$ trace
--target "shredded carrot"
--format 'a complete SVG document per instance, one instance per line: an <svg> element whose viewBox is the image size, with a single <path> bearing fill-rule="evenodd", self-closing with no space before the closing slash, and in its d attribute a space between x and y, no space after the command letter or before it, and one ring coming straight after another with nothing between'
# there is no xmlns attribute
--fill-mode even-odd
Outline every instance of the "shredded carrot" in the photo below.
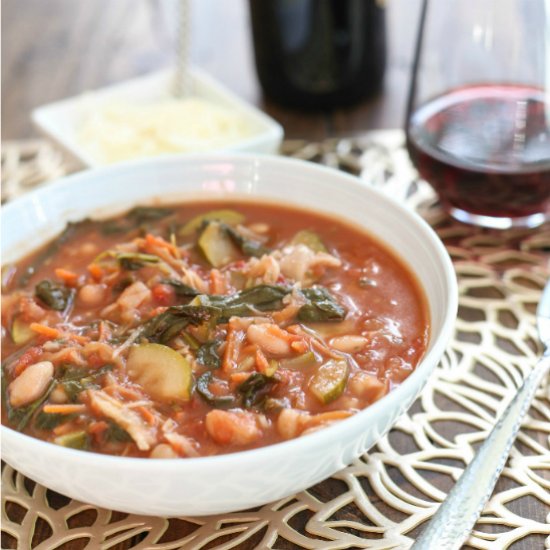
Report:
<svg viewBox="0 0 550 550"><path fill-rule="evenodd" d="M302 354L307 352L309 348L308 347L307 343L303 340L297 340L293 342L290 345L291 348L298 353Z"/></svg>
<svg viewBox="0 0 550 550"><path fill-rule="evenodd" d="M104 274L104 273L103 269L98 265L93 263L87 266L88 271L94 280L97 282L101 280Z"/></svg>
<svg viewBox="0 0 550 550"><path fill-rule="evenodd" d="M283 309L279 311L274 312L272 316L274 321L278 324L281 324L291 320L293 318L294 318L302 306L294 304L290 304Z"/></svg>
<svg viewBox="0 0 550 550"><path fill-rule="evenodd" d="M152 246L156 246L167 249L171 254L177 257L178 253L177 247L160 237L155 236L151 234L147 234L145 238L146 242L146 245Z"/></svg>
<svg viewBox="0 0 550 550"><path fill-rule="evenodd" d="M265 356L263 352L259 349L257 349L255 357L256 361L257 368L259 372L264 374L270 370L270 365Z"/></svg>
<svg viewBox="0 0 550 550"><path fill-rule="evenodd" d="M229 327L227 336L226 340L226 344L223 356L222 365L222 371L228 372L233 369L235 363L235 359L237 344L236 332L233 328Z"/></svg>
<svg viewBox="0 0 550 550"><path fill-rule="evenodd" d="M72 271L62 268L55 268L55 274L58 278L62 279L67 286L76 286L78 279L78 275Z"/></svg>
<svg viewBox="0 0 550 550"><path fill-rule="evenodd" d="M122 386L116 386L116 390L120 396L125 398L133 400L141 399L144 397L141 393L134 389Z"/></svg>
<svg viewBox="0 0 550 550"><path fill-rule="evenodd" d="M14 376L16 377L24 371L29 365L34 363L40 356L44 352L40 346L33 346L22 355L19 359L14 369Z"/></svg>
<svg viewBox="0 0 550 550"><path fill-rule="evenodd" d="M233 383L239 384L243 382L249 378L252 373L250 372L236 372L231 374L230 373L230 378Z"/></svg>
<svg viewBox="0 0 550 550"><path fill-rule="evenodd" d="M248 344L244 346L240 350L242 355L250 355L255 354L255 353L258 348L257 344Z"/></svg>
<svg viewBox="0 0 550 550"><path fill-rule="evenodd" d="M30 323L30 329L39 334L47 338L54 339L60 337L60 330L44 325L37 323Z"/></svg>
<svg viewBox="0 0 550 550"><path fill-rule="evenodd" d="M88 432L93 435L100 435L105 431L108 429L108 423L102 420L100 421L96 421L91 423L88 427Z"/></svg>
<svg viewBox="0 0 550 550"><path fill-rule="evenodd" d="M82 404L46 404L43 408L43 412L50 414L77 414L84 413L87 409L86 405Z"/></svg>
<svg viewBox="0 0 550 550"><path fill-rule="evenodd" d="M226 288L225 280L219 270L213 268L210 272L210 294L225 294Z"/></svg>
<svg viewBox="0 0 550 550"><path fill-rule="evenodd" d="M301 338L282 329L278 325L272 324L268 324L270 325L266 325L266 329L269 333L278 338L285 340L290 343L295 341Z"/></svg>
<svg viewBox="0 0 550 550"><path fill-rule="evenodd" d="M87 343L91 340L87 337L71 333L64 332L52 327L38 323L31 323L29 326L31 330L44 337L47 339L59 339L63 338L75 341L75 342L83 344Z"/></svg>
<svg viewBox="0 0 550 550"><path fill-rule="evenodd" d="M154 414L144 406L140 406L135 408L135 410L139 412L144 419L149 425L153 426L155 425L157 420Z"/></svg>

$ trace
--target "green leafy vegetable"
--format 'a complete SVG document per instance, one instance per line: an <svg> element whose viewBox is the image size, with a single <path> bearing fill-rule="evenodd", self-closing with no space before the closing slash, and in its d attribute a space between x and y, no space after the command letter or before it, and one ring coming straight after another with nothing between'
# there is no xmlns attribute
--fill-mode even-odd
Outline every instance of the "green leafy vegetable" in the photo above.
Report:
<svg viewBox="0 0 550 550"><path fill-rule="evenodd" d="M39 408L46 400L49 396L55 385L55 381L52 381L42 396L25 407L19 407L15 408L10 405L9 399L5 398L4 402L6 403L9 422L15 425L15 429L18 431L22 431L29 422ZM7 398L7 389L4 394Z"/></svg>
<svg viewBox="0 0 550 550"><path fill-rule="evenodd" d="M128 432L115 423L110 421L109 420L109 425L107 429L104 434L107 441L123 442L127 442L132 441L132 439Z"/></svg>
<svg viewBox="0 0 550 550"><path fill-rule="evenodd" d="M78 415L73 414L69 414L47 413L40 411L36 416L34 422L34 427L41 430L51 430L57 426L74 418Z"/></svg>
<svg viewBox="0 0 550 550"><path fill-rule="evenodd" d="M218 353L218 349L220 345L219 341L214 340L207 342L200 347L197 352L196 359L198 363L211 369L218 369L221 365L221 359Z"/></svg>
<svg viewBox="0 0 550 550"><path fill-rule="evenodd" d="M163 207L151 207L139 206L133 208L127 213L126 217L131 220L137 225L140 225L147 222L157 221L171 215L175 212L171 209Z"/></svg>
<svg viewBox="0 0 550 550"><path fill-rule="evenodd" d="M89 446L89 439L87 434L84 430L80 430L64 435L58 436L53 440L55 444L67 447L82 450L86 450Z"/></svg>
<svg viewBox="0 0 550 550"><path fill-rule="evenodd" d="M66 227L60 235L55 239L41 252L36 256L34 260L24 271L18 282L20 288L25 286L40 267L50 258L59 251L60 247L63 245L76 234L78 230L84 228L90 224L90 220L85 220L75 223L68 223Z"/></svg>
<svg viewBox="0 0 550 550"><path fill-rule="evenodd" d="M196 388L197 392L207 403L216 408L228 408L235 405L235 398L232 396L217 396L212 393L208 387L212 380L212 372L208 371L199 377L196 382Z"/></svg>
<svg viewBox="0 0 550 550"><path fill-rule="evenodd" d="M196 298L201 305L217 308L221 311L221 317L218 322L225 322L232 316L237 316L241 317L253 315L259 311L276 311L283 308L282 299L292 290L286 287L273 285L260 285L244 290L231 295L201 295Z"/></svg>
<svg viewBox="0 0 550 550"><path fill-rule="evenodd" d="M70 302L71 296L74 292L73 290L62 285L57 284L49 280L43 280L35 286L35 295L48 307L57 311L64 311Z"/></svg>
<svg viewBox="0 0 550 550"><path fill-rule="evenodd" d="M313 231L305 229L297 232L291 240L291 244L295 245L302 244L308 247L312 250L316 252L328 252L326 247L321 239L318 234Z"/></svg>
<svg viewBox="0 0 550 550"><path fill-rule="evenodd" d="M326 288L318 286L300 290L308 302L300 308L297 316L298 320L306 322L340 321L344 319L346 315L346 309L338 303Z"/></svg>
<svg viewBox="0 0 550 550"><path fill-rule="evenodd" d="M269 254L270 250L259 242L246 238L233 228L225 224L221 224L221 227L245 256L261 257L265 254Z"/></svg>
<svg viewBox="0 0 550 550"><path fill-rule="evenodd" d="M189 236L206 224L207 222L216 221L223 222L229 225L236 225L243 222L246 219L244 215L235 211L227 209L222 209L220 210L214 210L197 216L188 221L181 229L178 233L182 236Z"/></svg>
<svg viewBox="0 0 550 550"><path fill-rule="evenodd" d="M227 227L218 222L208 222L205 226L197 242L198 247L211 265L215 267L221 267L237 260L240 256L240 252L231 239L223 227Z"/></svg>
<svg viewBox="0 0 550 550"><path fill-rule="evenodd" d="M133 271L141 268L148 264L154 264L159 262L159 258L154 255L139 253L117 253L115 257L123 269Z"/></svg>
<svg viewBox="0 0 550 550"><path fill-rule="evenodd" d="M241 394L243 401L243 405L246 409L257 405L271 388L276 381L273 377L268 377L261 373L257 372L251 375L241 384L237 388L238 393Z"/></svg>
<svg viewBox="0 0 550 550"><path fill-rule="evenodd" d="M177 296L184 297L195 297L201 293L192 287L181 282L175 279L165 279L161 281L161 283L169 285L173 287Z"/></svg>
<svg viewBox="0 0 550 550"><path fill-rule="evenodd" d="M89 369L81 367L67 366L63 374L59 380L65 392L71 401L74 402L79 394L83 391L89 389L98 389L99 387L97 380L106 373L113 369L113 365L106 365L98 369L91 371Z"/></svg>
<svg viewBox="0 0 550 550"><path fill-rule="evenodd" d="M148 207L138 206L129 211L126 215L125 219L121 220L108 220L101 223L101 233L105 235L110 235L128 232L150 222L157 221L173 214L173 210L161 207Z"/></svg>
<svg viewBox="0 0 550 550"><path fill-rule="evenodd" d="M180 305L170 307L164 312L152 318L143 325L143 330L142 335L151 341L165 344L182 331L187 325L198 325L206 321L211 321L215 322L221 312L216 308L205 306Z"/></svg>

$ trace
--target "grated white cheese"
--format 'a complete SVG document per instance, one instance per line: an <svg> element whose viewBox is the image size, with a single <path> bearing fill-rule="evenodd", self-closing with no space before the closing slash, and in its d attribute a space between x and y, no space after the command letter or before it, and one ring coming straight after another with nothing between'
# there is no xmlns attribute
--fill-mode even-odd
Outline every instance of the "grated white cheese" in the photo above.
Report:
<svg viewBox="0 0 550 550"><path fill-rule="evenodd" d="M94 109L83 120L79 133L80 142L88 151L91 156L106 164L130 159L155 156L168 153L195 152L224 148L253 134L249 122L238 114L228 109L199 98L187 98L182 100L168 99L150 103L109 103Z"/></svg>

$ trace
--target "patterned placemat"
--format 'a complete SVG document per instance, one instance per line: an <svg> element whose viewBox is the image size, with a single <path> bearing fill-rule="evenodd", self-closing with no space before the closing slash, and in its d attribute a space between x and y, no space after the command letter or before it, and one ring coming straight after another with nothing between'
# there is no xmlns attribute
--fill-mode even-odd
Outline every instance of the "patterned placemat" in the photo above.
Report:
<svg viewBox="0 0 550 550"><path fill-rule="evenodd" d="M403 134L399 131L380 131L355 139L328 140L317 143L286 141L282 153L349 171L414 208L434 227L452 257L459 280L460 306L454 338L434 375L413 407L371 451L325 482L286 499L249 511L202 518L151 518L108 511L52 494L6 465L2 472L2 548L55 548L212 549L260 548L357 549L385 550L409 547L424 523L433 513L467 464L541 351L537 338L534 315L543 285L550 274L550 226L529 230L492 231L474 228L452 221L439 208L430 187L418 180L403 146ZM465 548L530 550L550 548L550 391L548 383L539 390L498 485ZM46 142L24 143L11 142L2 155L3 201L70 170L60 154Z"/></svg>

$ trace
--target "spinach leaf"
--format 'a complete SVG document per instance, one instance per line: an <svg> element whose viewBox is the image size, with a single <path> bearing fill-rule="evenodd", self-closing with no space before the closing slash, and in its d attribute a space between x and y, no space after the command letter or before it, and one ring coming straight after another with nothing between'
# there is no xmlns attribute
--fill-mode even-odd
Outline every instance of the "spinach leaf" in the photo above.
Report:
<svg viewBox="0 0 550 550"><path fill-rule="evenodd" d="M242 396L244 408L249 408L258 404L266 394L277 381L277 380L272 377L268 377L261 373L255 372L246 380L237 387L237 390Z"/></svg>
<svg viewBox="0 0 550 550"><path fill-rule="evenodd" d="M79 393L87 389L98 389L99 387L97 380L103 375L113 369L113 365L106 365L93 371L86 368L70 366L66 367L64 372L59 380L71 402L74 402Z"/></svg>
<svg viewBox="0 0 550 550"><path fill-rule="evenodd" d="M336 321L340 321L344 319L347 313L345 308L339 304L326 288L317 286L301 290L302 293L308 302L300 308L297 316L298 320L308 322Z"/></svg>
<svg viewBox="0 0 550 550"><path fill-rule="evenodd" d="M74 290L62 285L57 284L49 280L43 280L35 286L35 295L46 305L50 308L57 311L64 311L69 304L74 294Z"/></svg>
<svg viewBox="0 0 550 550"><path fill-rule="evenodd" d="M114 422L109 422L109 426L105 432L105 437L107 441L126 442L132 441L132 439L128 432Z"/></svg>
<svg viewBox="0 0 550 550"><path fill-rule="evenodd" d="M260 285L238 292L232 295L201 295L197 298L203 306L208 306L217 308L221 310L221 317L219 322L225 322L232 316L237 316L241 317L246 316L253 315L258 311L276 311L283 308L282 299L291 291L287 287L272 285Z"/></svg>
<svg viewBox="0 0 550 550"><path fill-rule="evenodd" d="M144 266L148 264L154 264L159 262L159 258L154 255L139 253L117 253L116 258L122 268L126 270L137 270Z"/></svg>
<svg viewBox="0 0 550 550"><path fill-rule="evenodd" d="M34 423L34 427L41 430L51 430L57 426L72 419L78 416L74 414L69 414L47 413L40 411L36 416Z"/></svg>
<svg viewBox="0 0 550 550"><path fill-rule="evenodd" d="M218 353L218 349L220 345L219 341L214 340L207 342L200 347L197 352L196 359L198 363L211 369L218 369L221 365L221 359Z"/></svg>
<svg viewBox="0 0 550 550"><path fill-rule="evenodd" d="M210 390L208 386L212 380L212 372L208 371L199 377L196 382L196 389L198 394L210 405L216 408L228 408L235 405L235 398L232 396L215 396Z"/></svg>
<svg viewBox="0 0 550 550"><path fill-rule="evenodd" d="M169 285L173 287L177 296L184 297L195 297L201 293L192 287L185 284L175 279L165 279L160 282Z"/></svg>
<svg viewBox="0 0 550 550"><path fill-rule="evenodd" d="M17 431L22 431L31 419L40 406L44 403L49 396L55 385L55 381L52 381L42 396L25 407L12 407L9 402L9 398L5 400L8 414L8 419L10 423L14 424Z"/></svg>
<svg viewBox="0 0 550 550"><path fill-rule="evenodd" d="M259 242L246 238L233 228L223 222L221 225L222 230L230 237L233 242L241 251L246 256L260 257L265 254L269 254L270 250Z"/></svg>
<svg viewBox="0 0 550 550"><path fill-rule="evenodd" d="M128 232L139 227L144 224L162 219L174 213L171 209L159 207L147 207L139 206L130 210L122 220L115 219L101 222L101 232L105 235L110 235Z"/></svg>
<svg viewBox="0 0 550 550"><path fill-rule="evenodd" d="M162 207L152 207L136 206L127 213L126 217L134 222L135 225L138 226L146 222L157 221L166 217L167 217L175 212L171 209Z"/></svg>
<svg viewBox="0 0 550 550"><path fill-rule="evenodd" d="M61 246L76 234L78 230L90 224L90 220L82 220L84 221L73 223L68 223L62 233L56 238L41 252L37 255L32 263L25 269L18 282L18 286L21 288L25 286L40 267L50 258L57 253Z"/></svg>
<svg viewBox="0 0 550 550"><path fill-rule="evenodd" d="M220 312L218 308L203 306L179 305L170 307L164 312L152 318L143 325L143 330L142 335L151 341L165 344L182 331L187 325L198 325L206 321L216 322Z"/></svg>

